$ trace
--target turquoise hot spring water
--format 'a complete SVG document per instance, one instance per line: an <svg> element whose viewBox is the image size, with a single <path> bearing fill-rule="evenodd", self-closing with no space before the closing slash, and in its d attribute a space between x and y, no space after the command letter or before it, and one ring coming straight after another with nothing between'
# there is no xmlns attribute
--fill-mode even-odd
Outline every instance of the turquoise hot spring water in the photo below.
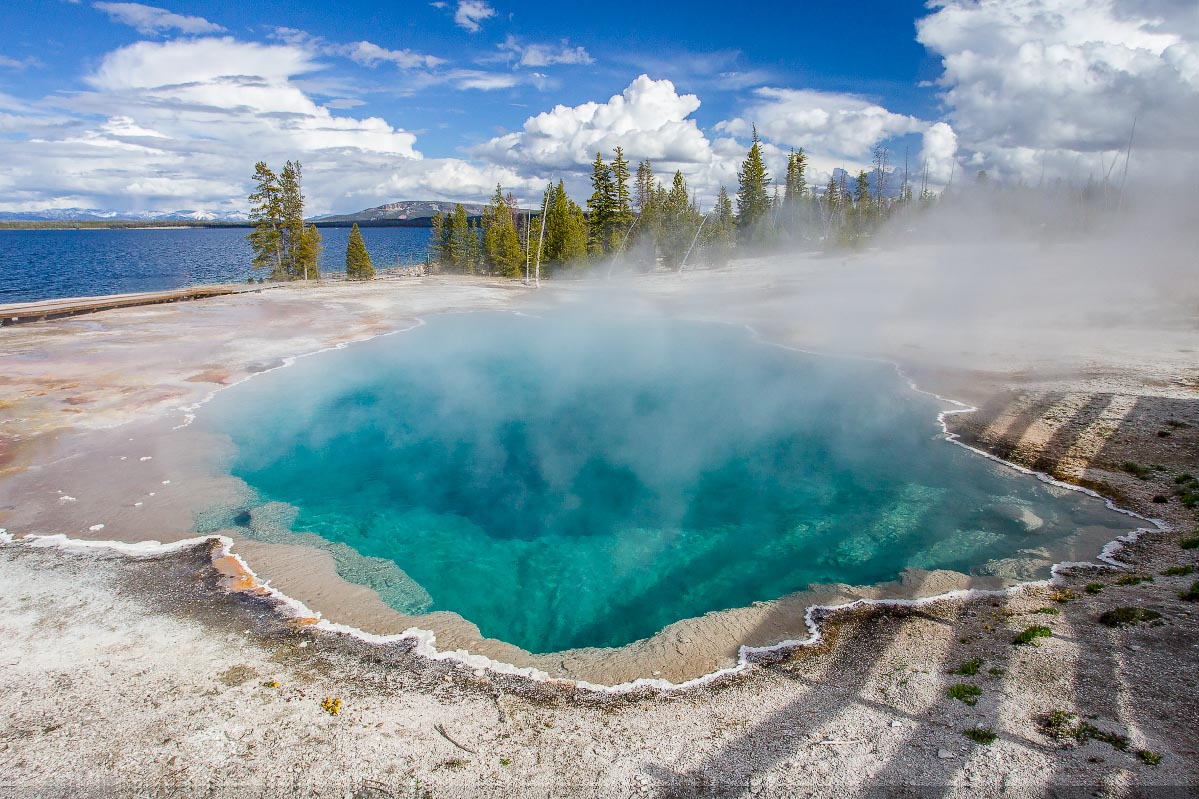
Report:
<svg viewBox="0 0 1199 799"><path fill-rule="evenodd" d="M674 621L781 597L817 583L871 584L895 579L906 568L984 571L998 563L1036 556L1083 529L1119 535L1136 526L1092 497L1058 489L943 441L935 418L941 403L915 391L888 365L803 354L764 344L742 329L729 326L579 314L538 318L502 312L438 316L417 329L318 354L220 393L200 411L196 424L232 440L230 470L253 490L252 505L210 513L197 527L244 526L250 536L304 536L333 551L342 577L375 588L389 605L405 613L451 610L478 625L482 633L534 652L623 645L647 637Z"/></svg>

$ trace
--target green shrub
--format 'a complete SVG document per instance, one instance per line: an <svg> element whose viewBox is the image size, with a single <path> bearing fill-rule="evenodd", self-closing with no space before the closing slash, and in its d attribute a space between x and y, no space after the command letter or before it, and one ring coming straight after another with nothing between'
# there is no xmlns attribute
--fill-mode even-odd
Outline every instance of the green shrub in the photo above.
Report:
<svg viewBox="0 0 1199 799"><path fill-rule="evenodd" d="M956 699L970 706L975 706L982 692L978 686L962 683L952 685L948 689L948 697Z"/></svg>
<svg viewBox="0 0 1199 799"><path fill-rule="evenodd" d="M1151 576L1139 575L1132 575L1130 574L1117 579L1115 585L1126 586L1138 585L1142 582L1153 582L1153 578Z"/></svg>
<svg viewBox="0 0 1199 799"><path fill-rule="evenodd" d="M1004 675L1008 672L1005 668L1001 667L993 667L988 669L988 673L993 676L999 677Z"/></svg>
<svg viewBox="0 0 1199 799"><path fill-rule="evenodd" d="M1160 618L1161 614L1156 611L1133 607L1119 607L1107 611L1100 615L1099 622L1110 627L1116 627L1136 624L1145 621L1150 621Z"/></svg>
<svg viewBox="0 0 1199 799"><path fill-rule="evenodd" d="M1199 535L1194 535L1181 539L1180 544L1183 549L1199 549Z"/></svg>
<svg viewBox="0 0 1199 799"><path fill-rule="evenodd" d="M1120 734L1103 731L1086 721L1075 722L1076 714L1061 710L1057 710L1050 713L1040 722L1047 735L1057 740L1073 739L1080 743L1085 743L1090 740L1095 740L1105 742L1122 751L1126 751L1130 744L1129 738Z"/></svg>
<svg viewBox="0 0 1199 799"><path fill-rule="evenodd" d="M1184 576L1194 573L1194 567L1190 566L1181 566L1179 567L1172 567L1167 569L1162 572L1162 576Z"/></svg>
<svg viewBox="0 0 1199 799"><path fill-rule="evenodd" d="M1089 583L1084 586L1084 590L1089 594L1098 594L1106 587L1101 583Z"/></svg>
<svg viewBox="0 0 1199 799"><path fill-rule="evenodd" d="M1050 607L1044 607L1034 611L1034 613L1050 615L1060 615L1060 610L1056 608Z"/></svg>
<svg viewBox="0 0 1199 799"><path fill-rule="evenodd" d="M981 658L976 657L963 662L954 673L964 675L968 675L972 676L977 674L983 662Z"/></svg>
<svg viewBox="0 0 1199 799"><path fill-rule="evenodd" d="M984 745L989 745L993 743L998 739L998 735L992 730L987 728L972 728L964 731L964 735L977 743Z"/></svg>
<svg viewBox="0 0 1199 799"><path fill-rule="evenodd" d="M1195 581L1188 591L1179 593L1180 598L1187 601L1199 601L1199 581Z"/></svg>
<svg viewBox="0 0 1199 799"><path fill-rule="evenodd" d="M1013 639L1013 644L1020 645L1030 645L1039 646L1039 638L1051 637L1052 633L1048 627L1041 625L1034 625L1027 628Z"/></svg>
<svg viewBox="0 0 1199 799"><path fill-rule="evenodd" d="M1125 461L1120 465L1122 470L1136 477L1141 480L1147 480L1153 471L1150 467L1141 466L1135 462Z"/></svg>
<svg viewBox="0 0 1199 799"><path fill-rule="evenodd" d="M1160 764L1163 756L1146 749L1137 750L1136 756L1143 762L1148 765L1156 766Z"/></svg>

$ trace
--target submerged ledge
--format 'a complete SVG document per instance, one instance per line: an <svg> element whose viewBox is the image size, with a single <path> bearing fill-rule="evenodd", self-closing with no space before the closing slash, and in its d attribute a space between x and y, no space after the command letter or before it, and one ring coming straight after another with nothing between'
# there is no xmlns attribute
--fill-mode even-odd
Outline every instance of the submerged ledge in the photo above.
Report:
<svg viewBox="0 0 1199 799"><path fill-rule="evenodd" d="M964 442L948 429L947 416L978 411L973 406L920 389L893 360L865 359L888 363L907 381L911 389L957 407L939 412L937 420L945 440L1015 471L1054 486L1100 499L1110 510L1152 525L1139 527L1106 543L1095 557L1099 563L1067 561L1052 564L1049 579L1019 582L1001 588L964 588L911 598L881 598L863 597L835 604L808 604L802 616L807 638L788 638L769 645L739 645L735 664L675 682L651 675L608 684L553 675L536 667L515 665L464 649L438 650L436 632L416 626L394 634L370 633L348 624L332 621L262 580L242 556L234 552L235 540L225 535L198 536L169 543L154 541L129 542L74 539L62 534L18 536L0 527L0 544L51 547L74 552L105 550L127 557L136 558L175 554L195 548L208 546L213 569L220 574L225 591L266 599L284 622L295 628L312 628L349 637L380 647L399 643L411 645L413 653L435 661L447 661L459 666L546 683L570 685L577 690L616 695L646 691L675 692L698 688L747 671L751 666L785 658L793 653L822 644L821 621L829 615L866 607L912 608L939 602L1008 595L1063 582L1058 572L1076 567L1129 568L1115 557L1121 549L1147 532L1169 532L1169 524L1122 508L1092 489L1061 481L1045 473L1012 463ZM732 611L718 611L700 618L680 620L645 641L654 640L676 625ZM796 594L759 605L771 605L803 596ZM762 339L765 343L800 352L813 353ZM181 409L188 412L187 424L198 404ZM636 642L609 651L616 653L643 642ZM274 368L280 368L296 361L292 358ZM344 344L322 350L342 348Z"/></svg>

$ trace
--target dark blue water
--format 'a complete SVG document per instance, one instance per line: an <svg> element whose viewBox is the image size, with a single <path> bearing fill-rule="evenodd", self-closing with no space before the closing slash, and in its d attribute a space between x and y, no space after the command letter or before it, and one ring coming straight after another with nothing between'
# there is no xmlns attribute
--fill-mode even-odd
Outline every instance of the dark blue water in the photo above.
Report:
<svg viewBox="0 0 1199 799"><path fill-rule="evenodd" d="M250 268L251 253L245 238L247 228L106 230L0 230L0 303L171 289L200 284L243 282L250 276L266 277ZM428 249L429 228L364 228L362 234L376 268L422 262ZM321 230L324 248L319 266L322 272L343 271L349 228L326 228Z"/></svg>
<svg viewBox="0 0 1199 799"><path fill-rule="evenodd" d="M536 652L626 644L683 618L772 599L821 583L871 584L894 579L907 567L973 572L988 562L1035 553L1086 528L1113 538L1129 529L1128 521L1091 497L1055 489L937 438L936 403L910 390L890 367L796 354L758 343L738 328L624 319L534 318L484 313L436 318L416 330L313 356L218 395L200 414L196 424L231 437L237 452L229 468L256 490L262 506L206 521L211 530L237 523L268 540L286 541L301 530L318 534L305 542L331 550L345 579L369 585L401 612L451 610L478 624L482 632Z"/></svg>

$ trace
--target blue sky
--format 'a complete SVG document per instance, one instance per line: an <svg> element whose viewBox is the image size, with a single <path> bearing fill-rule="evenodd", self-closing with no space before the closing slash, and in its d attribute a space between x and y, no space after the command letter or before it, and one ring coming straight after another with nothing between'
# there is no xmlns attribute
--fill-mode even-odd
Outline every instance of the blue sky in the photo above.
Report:
<svg viewBox="0 0 1199 799"><path fill-rule="evenodd" d="M650 157L663 177L680 168L703 197L735 184L736 164L756 123L777 170L791 147L806 147L817 183L835 167L860 168L878 142L942 183L953 169L987 168L1002 178L1023 179L1044 163L1056 175L1079 179L1114 162L1133 116L1158 115L1148 146L1174 157L1193 154L1199 73L1193 5L1167 0L945 0L932 6L901 0L878 3L786 3L737 9L726 4L608 2L599 13L585 4L469 0L329 3L193 1L155 4L57 0L9 2L0 36L0 158L12 168L0 172L0 210L79 206L122 210L235 209L242 207L253 160L303 159L314 212L348 211L400 198L478 199L499 180L528 198L550 177L562 177L577 196L584 192L587 161L621 143L633 160Z"/></svg>

